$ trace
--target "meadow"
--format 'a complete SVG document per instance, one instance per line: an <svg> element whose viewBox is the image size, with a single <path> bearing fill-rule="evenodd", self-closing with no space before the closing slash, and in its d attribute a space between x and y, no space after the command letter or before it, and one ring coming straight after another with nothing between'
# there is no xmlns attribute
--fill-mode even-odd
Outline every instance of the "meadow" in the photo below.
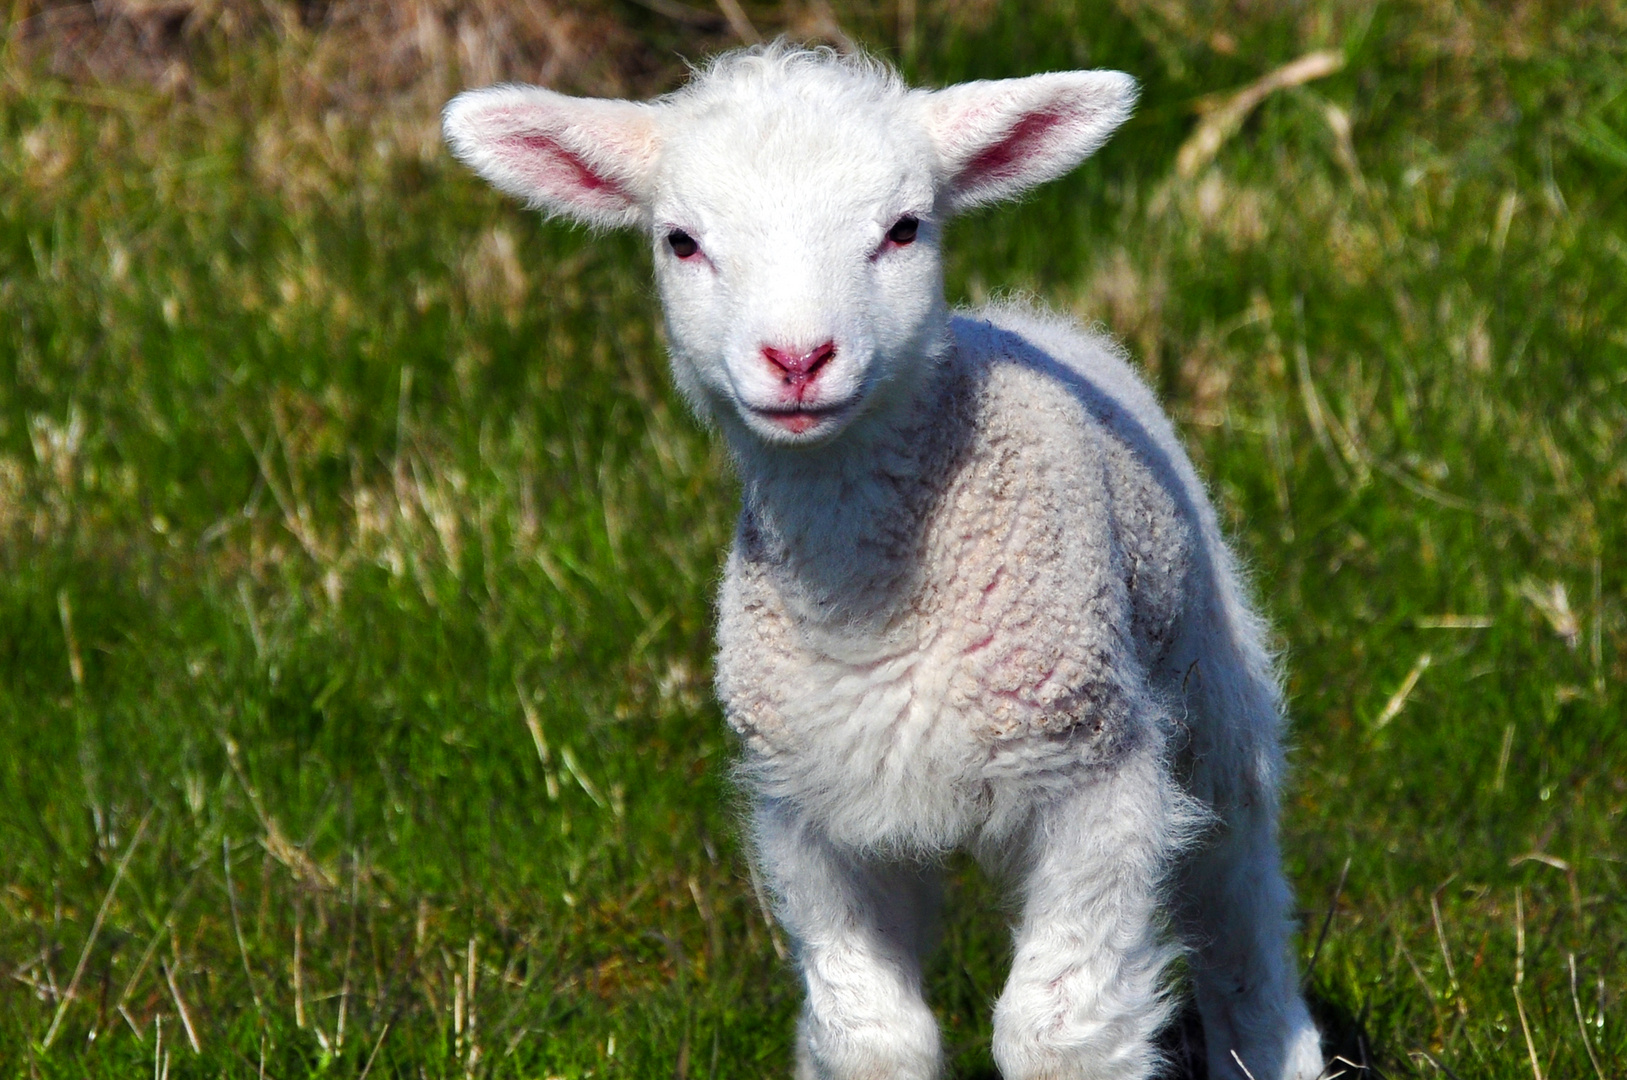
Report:
<svg viewBox="0 0 1627 1080"><path fill-rule="evenodd" d="M680 59L779 31L873 50L925 85L1070 67L1118 67L1143 81L1139 113L1095 159L1021 204L966 216L949 230L951 297L1027 292L1121 336L1176 416L1278 633L1290 680L1293 777L1283 820L1309 988L1346 1076L1610 1080L1627 1072L1627 5L1536 0L912 0L848 3L315 4L9 5L0 95L0 1074L22 1077L756 1077L786 1074L798 990L738 831L729 737L710 695L710 606L736 499L726 459L669 386L645 240L549 225L486 189L440 148L436 110L460 86L539 77L571 92L649 94L678 85ZM1008 917L975 867L955 860L943 941L928 979L959 1078L990 1077L988 1010L1003 978Z"/></svg>

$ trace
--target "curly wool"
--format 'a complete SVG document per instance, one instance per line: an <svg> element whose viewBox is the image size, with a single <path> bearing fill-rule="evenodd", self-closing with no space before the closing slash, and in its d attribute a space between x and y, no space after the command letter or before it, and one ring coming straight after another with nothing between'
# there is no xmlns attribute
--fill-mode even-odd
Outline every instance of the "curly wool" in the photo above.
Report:
<svg viewBox="0 0 1627 1080"><path fill-rule="evenodd" d="M1110 763L1150 733L1141 729L1166 713L1148 698L1171 698L1181 673L1167 669L1194 573L1194 554L1202 528L1179 475L1159 475L1135 448L1153 436L1135 408L1151 400L1115 349L1103 339L1076 334L1074 352L1059 362L995 323L1035 318L1010 307L955 320L956 347L924 389L918 418L868 448L870 492L779 504L750 486L719 604L718 690L729 720L746 742L748 783L825 821L834 837L851 846L932 852L958 845L992 823L997 826L1078 767ZM852 553L840 563L806 538L812 528L835 538ZM1140 390L1139 401L1112 397L1108 384ZM1162 423L1165 455L1180 454Z"/></svg>

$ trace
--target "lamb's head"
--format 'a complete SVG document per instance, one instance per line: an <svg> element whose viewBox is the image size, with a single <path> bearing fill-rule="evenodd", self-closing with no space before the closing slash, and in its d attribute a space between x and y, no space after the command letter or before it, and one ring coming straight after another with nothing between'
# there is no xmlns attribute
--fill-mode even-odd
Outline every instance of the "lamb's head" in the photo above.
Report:
<svg viewBox="0 0 1627 1080"><path fill-rule="evenodd" d="M1064 173L1093 152L1128 115L1135 95L1133 79L1116 72L1072 72L963 84L939 91L910 90L879 62L772 45L726 55L696 75L684 89L651 103L572 98L534 87L503 86L462 94L445 110L445 134L455 153L489 181L546 211L597 226L638 226L651 237L676 380L697 409L741 437L772 444L815 445L902 400L947 345L948 319L941 282L940 236L944 219L962 208L1007 198Z"/></svg>

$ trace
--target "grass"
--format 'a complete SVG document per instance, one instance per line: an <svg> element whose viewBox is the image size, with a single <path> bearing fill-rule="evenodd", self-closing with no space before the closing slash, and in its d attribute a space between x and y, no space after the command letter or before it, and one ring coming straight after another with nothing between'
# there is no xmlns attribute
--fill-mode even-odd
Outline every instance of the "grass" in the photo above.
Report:
<svg viewBox="0 0 1627 1080"><path fill-rule="evenodd" d="M723 458L670 392L642 243L546 226L483 189L434 147L432 114L403 105L325 112L297 87L298 34L223 45L204 35L180 89L54 79L11 52L0 99L0 686L0 1069L17 1076L758 1076L785 1072L797 995L735 833L729 742L709 696L709 602L735 498ZM1097 160L1021 205L971 216L952 229L951 291L962 299L1024 289L1120 333L1167 398L1249 564L1289 660L1296 751L1284 825L1315 997L1340 1050L1385 1076L1607 1078L1627 1072L1627 560L1627 7L1413 2L1242 5L1047 0L1043 5L837 9L844 28L930 83L1075 66L1118 66L1144 80L1142 111ZM1006 937L987 882L954 863L951 913L930 981L960 1076L990 1076L987 1008L1000 983ZM1204 107L1318 47L1342 52L1341 72L1268 97L1205 169L1182 178L1173 163ZM632 5L611 9L633 35L674 33ZM747 14L771 31L783 12L758 3Z"/></svg>

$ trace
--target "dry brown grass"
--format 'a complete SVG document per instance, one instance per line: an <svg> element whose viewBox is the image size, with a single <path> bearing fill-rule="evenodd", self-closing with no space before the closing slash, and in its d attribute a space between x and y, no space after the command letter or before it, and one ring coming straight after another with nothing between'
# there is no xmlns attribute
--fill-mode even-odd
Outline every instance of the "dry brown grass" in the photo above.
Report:
<svg viewBox="0 0 1627 1080"><path fill-rule="evenodd" d="M43 63L53 73L74 81L146 84L173 92L197 92L208 79L201 65L229 63L236 57L276 41L302 96L318 107L372 108L424 95L442 95L463 85L518 79L605 95L645 91L671 67L609 5L581 0L532 0L528 2L421 0L399 3L359 0L301 2L241 0L109 0L97 3L25 2L14 5L11 23L23 56Z"/></svg>

